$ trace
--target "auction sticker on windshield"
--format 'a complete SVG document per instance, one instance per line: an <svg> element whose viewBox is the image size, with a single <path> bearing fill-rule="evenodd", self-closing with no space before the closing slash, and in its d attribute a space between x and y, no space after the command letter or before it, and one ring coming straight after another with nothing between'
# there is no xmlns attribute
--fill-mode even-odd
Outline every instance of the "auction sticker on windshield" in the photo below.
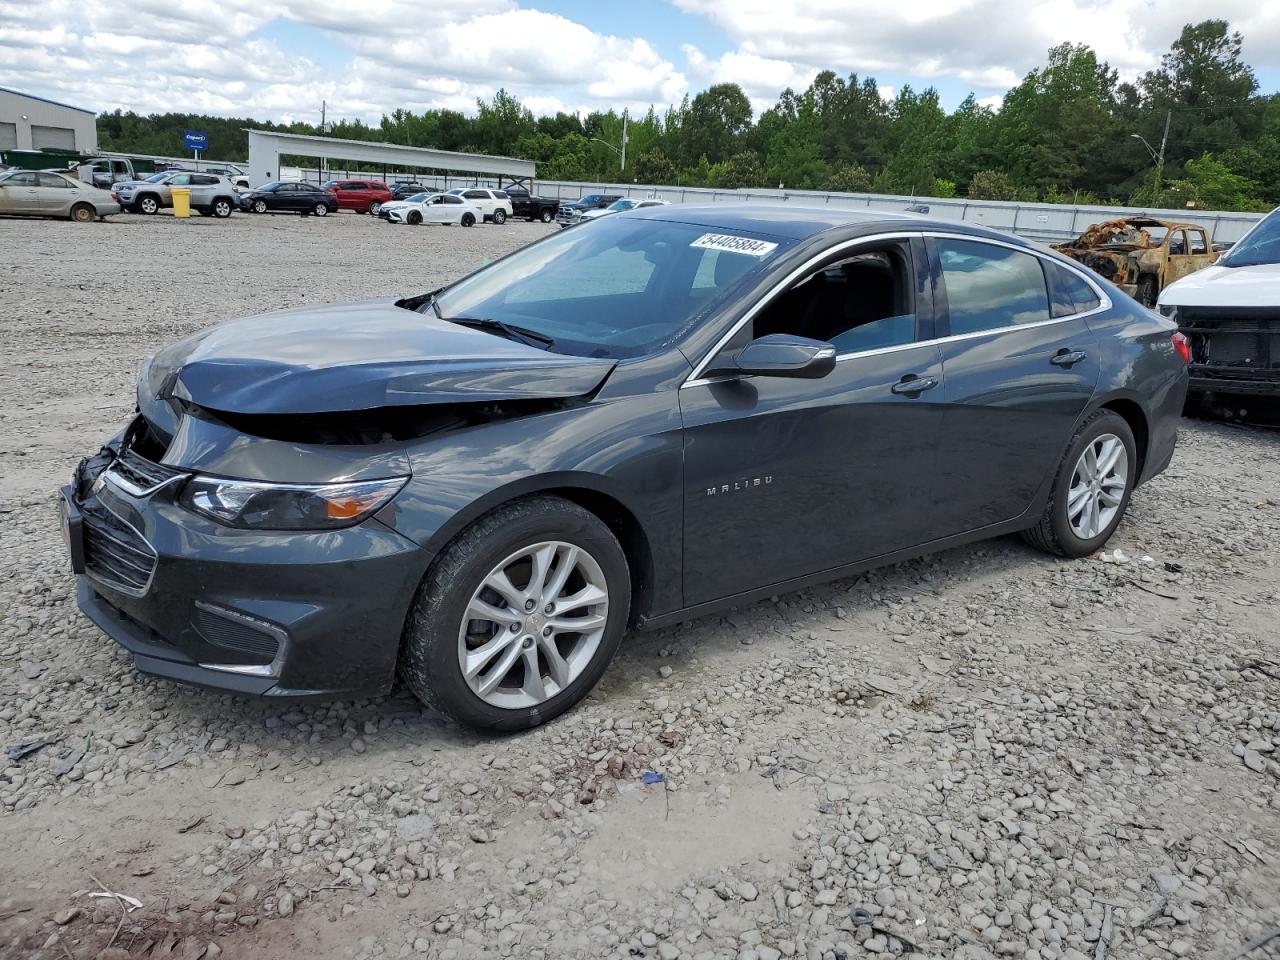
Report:
<svg viewBox="0 0 1280 960"><path fill-rule="evenodd" d="M699 237L689 245L694 248L699 248L721 250L743 254L756 257L762 257L767 255L777 248L778 244L746 237L711 233L707 233Z"/></svg>

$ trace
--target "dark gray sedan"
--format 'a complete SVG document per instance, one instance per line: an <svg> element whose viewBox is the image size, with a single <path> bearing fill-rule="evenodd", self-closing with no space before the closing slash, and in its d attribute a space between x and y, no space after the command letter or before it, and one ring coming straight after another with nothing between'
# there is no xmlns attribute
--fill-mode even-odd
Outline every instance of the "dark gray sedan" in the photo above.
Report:
<svg viewBox="0 0 1280 960"><path fill-rule="evenodd" d="M1169 464L1187 383L1185 342L1174 326L1055 253L995 232L925 219L843 211L724 206L635 210L539 241L446 288L401 300L301 309L219 324L164 350L142 366L136 420L78 469L62 500L82 611L132 653L140 669L177 680L269 697L382 694L399 675L423 701L477 727L513 731L547 721L582 698L601 676L629 626L652 627L974 540L1016 532L1047 552L1078 558L1100 549L1116 529L1136 488Z"/></svg>

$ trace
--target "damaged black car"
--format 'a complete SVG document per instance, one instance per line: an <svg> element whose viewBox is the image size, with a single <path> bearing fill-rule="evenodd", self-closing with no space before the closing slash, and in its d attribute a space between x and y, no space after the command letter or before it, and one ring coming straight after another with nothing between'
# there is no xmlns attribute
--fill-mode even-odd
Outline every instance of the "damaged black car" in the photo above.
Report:
<svg viewBox="0 0 1280 960"><path fill-rule="evenodd" d="M884 214L729 205L638 210L541 240L441 290L393 301L298 309L218 324L161 351L141 366L135 420L78 468L61 499L81 610L151 674L229 691L274 697L382 695L400 677L424 703L474 727L511 731L543 723L580 700L600 678L629 626L652 627L981 538L1020 531L1035 546L1069 558L1096 552L1114 532L1135 489L1170 463L1187 383L1185 343L1175 327L1057 254L982 228Z"/></svg>

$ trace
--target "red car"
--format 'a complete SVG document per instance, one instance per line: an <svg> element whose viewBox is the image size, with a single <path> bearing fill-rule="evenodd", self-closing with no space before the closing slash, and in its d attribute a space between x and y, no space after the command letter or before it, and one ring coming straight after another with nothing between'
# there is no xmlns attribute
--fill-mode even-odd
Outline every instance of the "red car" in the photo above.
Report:
<svg viewBox="0 0 1280 960"><path fill-rule="evenodd" d="M391 201L393 197L391 191L384 183L377 181L353 180L339 180L325 183L322 187L337 200L339 210L353 210L359 213L377 214L382 204Z"/></svg>

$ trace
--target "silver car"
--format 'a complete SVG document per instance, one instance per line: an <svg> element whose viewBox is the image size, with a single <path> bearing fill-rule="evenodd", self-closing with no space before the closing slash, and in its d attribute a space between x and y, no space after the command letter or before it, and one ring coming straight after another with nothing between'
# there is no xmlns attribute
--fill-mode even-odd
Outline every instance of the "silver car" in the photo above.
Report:
<svg viewBox="0 0 1280 960"><path fill-rule="evenodd" d="M126 181L115 184L115 189L123 209L153 215L163 208L172 207L172 187L185 187L191 191L190 208L206 216L227 217L239 206L239 196L235 186L227 176L185 171L171 171L157 174L140 181Z"/></svg>
<svg viewBox="0 0 1280 960"><path fill-rule="evenodd" d="M0 214L66 217L78 222L88 222L121 212L121 208L114 193L77 180L61 173L41 171L13 170L0 174Z"/></svg>

